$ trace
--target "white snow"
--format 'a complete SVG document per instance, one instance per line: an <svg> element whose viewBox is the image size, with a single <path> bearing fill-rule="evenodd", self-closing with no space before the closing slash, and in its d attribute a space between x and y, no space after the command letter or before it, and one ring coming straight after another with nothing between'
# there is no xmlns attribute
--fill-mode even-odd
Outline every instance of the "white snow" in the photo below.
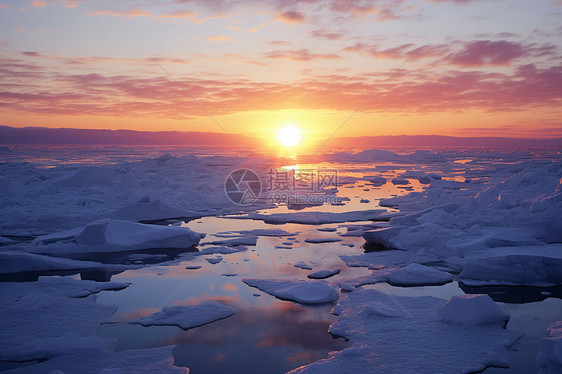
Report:
<svg viewBox="0 0 562 374"><path fill-rule="evenodd" d="M210 323L218 320L223 319L235 314L235 309L221 304L217 302L208 300L197 305L177 306L166 307L161 311L155 313L145 317L129 321L132 324L140 324L144 326L161 325L175 325L185 330Z"/></svg>
<svg viewBox="0 0 562 374"><path fill-rule="evenodd" d="M12 306L12 308L22 310L28 310L41 309L49 306L57 302L56 298L48 294L40 292L30 292L16 301Z"/></svg>
<svg viewBox="0 0 562 374"><path fill-rule="evenodd" d="M485 171L471 169L474 165L466 167L465 174L485 175L485 177L470 183L450 180L434 180L423 191L381 200L380 206L397 206L405 215L391 218L389 228L366 232L363 237L369 242L389 247L412 251L415 258L431 261L470 256L474 252L484 252L490 249L505 247L533 246L538 249L545 244L562 242L562 221L558 217L562 216L562 188L560 182L562 174L562 163L544 160L528 160L504 165L496 163L487 165ZM490 155L489 158L500 157L516 159L517 155ZM480 153L475 156L483 159L487 156Z"/></svg>
<svg viewBox="0 0 562 374"><path fill-rule="evenodd" d="M57 372L76 373L83 372L86 364L89 371L96 373L106 369L119 369L125 372L140 372L147 371L165 373L186 373L186 368L173 367L172 346L157 348L135 350L115 351L113 347L114 342L103 339L97 335L100 323L107 321L115 311L116 307L96 303L95 296L83 297L99 290L125 287L127 284L82 281L66 277L40 277L39 281L18 283L0 282L0 358L18 361L26 361L49 358L46 362L32 363L23 367L10 370L9 373L46 373Z"/></svg>
<svg viewBox="0 0 562 374"><path fill-rule="evenodd" d="M20 361L43 360L66 354L73 354L72 351L87 350L99 350L110 346L109 342L102 338L97 336L92 336L84 337L76 333L68 332L63 335L58 337L51 337L34 339L28 342L23 343L14 347L10 350L2 352L1 360L8 361Z"/></svg>
<svg viewBox="0 0 562 374"><path fill-rule="evenodd" d="M38 235L85 225L92 221L109 217L134 221L182 217L190 218L225 213L232 210L233 206L224 193L224 179L236 164L244 162L245 158L227 157L228 166L216 166L210 172L207 162L210 157L180 156L169 155L155 158L124 153L119 159L125 160L112 165L87 166L88 161L69 164L55 160L56 167L44 168L27 162L13 161L1 163L0 194L0 231L1 235ZM97 157L100 151L77 150L78 157Z"/></svg>
<svg viewBox="0 0 562 374"><path fill-rule="evenodd" d="M327 206L286 213L255 213L243 214L224 197L224 177L237 166L248 164L249 157L223 157L167 156L103 166L58 165L54 168L38 168L27 162L0 162L0 233L5 236L53 233L36 239L33 245L4 241L0 259L0 272L91 269L101 264L28 254L22 249L42 253L86 253L157 248L185 248L198 243L202 237L181 227L156 226L117 220L142 221L222 215L228 219L254 219L274 224L294 223L314 224L390 219L383 228L366 225L348 230L343 236L363 235L368 242L397 250L381 251L376 245L364 247L369 253L340 257L349 266L363 266L373 270L370 275L337 281L345 295L337 311L340 316L329 331L350 338L351 348L330 355L329 359L300 368L298 372L399 372L442 373L478 371L491 364L507 364L501 355L516 335L501 328L507 316L495 303L480 296L453 298L439 310L444 301L432 298L390 297L354 286L385 281L400 286L446 283L452 276L421 264L440 263L440 267L460 272L459 279L466 284L562 285L561 254L562 230L562 164L555 150L550 153L479 151L419 151L406 155L380 150L370 150L353 154L341 152L317 160L363 164L363 170L352 167L355 176L341 176L344 183L364 182L372 202L408 187L418 192L382 199L379 206L397 207L399 212L379 210L345 212L346 206ZM35 372L79 372L85 360L93 372L186 372L173 366L172 347L117 352L94 339L100 323L107 320L116 308L95 304L95 291L127 287L127 283L90 283L68 278L41 278L37 283L0 283L0 355L21 355L17 358L53 357L30 367ZM327 284L311 281L246 279L246 283L280 298L305 303L339 298L338 292ZM553 325L544 339L538 361L545 373L560 372L559 325ZM229 237L220 244L234 245L237 241L264 236L296 235L257 223L263 228L219 233ZM181 260L201 254L227 254L241 251L241 247L207 247L196 253L180 256ZM294 258L325 267L324 253L314 252L308 257ZM300 248L296 244L291 251L278 251L278 256L296 255ZM373 189L388 182L383 175L399 184ZM352 274L366 274L367 269L347 269ZM363 206L357 196L347 206ZM324 246L308 246L310 250L321 251ZM467 166L453 161L471 159ZM27 367L12 372L30 372ZM260 165L270 161L260 157ZM340 201L351 201L346 197L339 196Z"/></svg>
<svg viewBox="0 0 562 374"><path fill-rule="evenodd" d="M55 287L60 289L59 293L74 298L82 298L104 290L122 290L130 285L127 283L113 281L107 282L99 282L88 280L78 280L70 277L52 276L43 276L38 279L37 283L42 286Z"/></svg>
<svg viewBox="0 0 562 374"><path fill-rule="evenodd" d="M452 275L434 268L415 263L412 263L403 268L397 269L390 271L386 278L391 285L402 286L440 285L445 284L452 281L453 279Z"/></svg>
<svg viewBox="0 0 562 374"><path fill-rule="evenodd" d="M151 225L119 220L106 219L92 222L85 227L42 236L35 238L31 251L38 253L76 253L99 252L109 252L139 250L157 248L188 248L198 244L203 235L184 227Z"/></svg>
<svg viewBox="0 0 562 374"><path fill-rule="evenodd" d="M399 307L395 305L393 306L382 303L381 302L373 301L365 305L365 312L379 316L388 317L400 317L408 315L399 309Z"/></svg>
<svg viewBox="0 0 562 374"><path fill-rule="evenodd" d="M526 285L547 284L562 284L562 245L544 245L542 246L534 246L494 248L483 253L475 253L471 256L467 257L462 271L459 275L463 282L483 281L483 284L521 284Z"/></svg>
<svg viewBox="0 0 562 374"><path fill-rule="evenodd" d="M175 348L173 345L153 348L139 349L133 349L121 351L116 351L104 349L73 350L64 355L58 356L43 362L29 366L10 370L9 374L29 374L31 369L33 373L46 373L50 374L71 373L83 373L86 362L89 372L100 374L115 374L148 372L166 374L186 374L188 369L184 367L180 367L174 366L174 358L172 353Z"/></svg>
<svg viewBox="0 0 562 374"><path fill-rule="evenodd" d="M14 251L10 251L6 252L0 252L0 274L6 274L22 272L34 272L58 270L70 270L83 269L100 268L105 266L99 263L87 261L80 261L63 258L58 258L36 254Z"/></svg>
<svg viewBox="0 0 562 374"><path fill-rule="evenodd" d="M339 296L338 292L332 287L327 284L319 282L310 282L294 280L267 280L246 278L241 280L248 285L259 289L274 296L284 300L289 300L304 304L320 304L329 303L338 300Z"/></svg>
<svg viewBox="0 0 562 374"><path fill-rule="evenodd" d="M113 181L103 168L99 167L92 166L88 167L84 167L79 169L68 176L64 177L54 183L62 187L74 188L79 187L87 187L95 185L106 185L108 186L113 184Z"/></svg>
<svg viewBox="0 0 562 374"><path fill-rule="evenodd" d="M515 342L521 336L494 324L473 325L469 328L461 324L442 322L435 312L444 301L430 296L418 297L390 296L375 290L365 289L358 289L344 296L332 312L340 316L330 327L330 333L349 339L350 347L338 352L331 352L329 358L295 369L290 373L417 373L421 374L446 373L467 373L481 371L488 365L508 365L504 355L507 347Z"/></svg>
<svg viewBox="0 0 562 374"><path fill-rule="evenodd" d="M114 219L130 220L134 221L167 219L179 217L184 218L200 218L203 214L175 208L167 205L157 200L151 200L149 196L145 196L138 201L132 204L119 209L111 213L110 212L110 217Z"/></svg>
<svg viewBox="0 0 562 374"><path fill-rule="evenodd" d="M451 297L444 305L437 310L437 314L442 320L452 322L463 324L477 324L498 323L502 325L509 319L509 314L505 313L487 294L473 294L471 295L459 295Z"/></svg>

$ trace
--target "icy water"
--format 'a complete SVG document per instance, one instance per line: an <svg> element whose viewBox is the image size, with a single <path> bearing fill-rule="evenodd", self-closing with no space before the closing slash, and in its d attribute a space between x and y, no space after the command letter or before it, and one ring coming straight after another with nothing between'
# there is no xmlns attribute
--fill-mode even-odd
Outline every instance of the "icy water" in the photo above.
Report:
<svg viewBox="0 0 562 374"><path fill-rule="evenodd" d="M347 267L338 256L364 254L362 237L340 237L348 225L372 224L372 221L311 225L288 223L276 226L255 220L213 216L173 223L207 234L205 241L223 239L221 232L260 229L284 229L292 234L287 236L260 236L256 246L247 246L248 250L224 255L195 255L189 252L152 251L86 258L91 260L134 265L139 267L114 274L82 273L82 279L111 280L130 283L128 288L118 291L104 291L98 294L98 303L119 306L111 320L101 326L99 336L116 340L117 350L175 345L174 358L175 365L189 367L192 373L282 373L327 357L329 352L342 350L350 345L343 339L328 334L328 328L337 318L329 313L333 305L307 306L279 299L240 282L244 278L289 278L306 280L309 273L320 269L341 268L341 273L330 278L331 282L371 274L366 267ZM394 287L384 283L362 286L398 296L433 296L445 299L466 293L487 293L511 314L507 328L526 334L509 352L510 368L487 368L484 373L520 374L536 372L535 360L539 341L551 323L562 319L562 303L560 290L556 288L548 290L510 286L471 288L460 285L456 281L442 286ZM406 186L388 183L381 187L370 183L365 175L381 174L390 179L415 168L428 173L441 173L446 180L465 182L464 165L472 160L471 155L482 151L466 150L466 154L451 163L440 165L382 163L377 165L352 162L304 162L297 164L301 169L336 168L342 181L337 196L344 199L342 204L299 208L298 212L345 212L380 208L378 200L422 190L425 185L414 179ZM189 150L179 147L94 147L78 151L73 147L14 147L12 153L2 156L5 161L26 160L40 168L50 169L60 165L105 165L156 157L164 153L194 154L201 156L235 156L237 149L215 149L204 147ZM144 326L128 324L130 320L151 314L165 306L197 304L205 300L216 300L237 310L234 316L185 331L175 326ZM489 178L489 165L501 162L506 165L513 160L491 155L473 163L470 180L476 182ZM522 152L516 160L557 157L558 150L546 150L539 154ZM280 205L258 211L264 214L295 212L291 207ZM304 242L308 238L340 238L340 242L316 244ZM306 270L293 266L300 261L310 264L315 270ZM221 257L221 262L214 264L206 260ZM410 151L403 148L396 153ZM19 238L27 242L31 238Z"/></svg>

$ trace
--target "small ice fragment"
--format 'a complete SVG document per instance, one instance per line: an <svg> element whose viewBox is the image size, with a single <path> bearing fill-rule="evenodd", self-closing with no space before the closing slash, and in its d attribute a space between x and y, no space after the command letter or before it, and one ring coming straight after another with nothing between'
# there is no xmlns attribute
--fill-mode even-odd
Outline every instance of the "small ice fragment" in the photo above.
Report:
<svg viewBox="0 0 562 374"><path fill-rule="evenodd" d="M306 270L312 270L312 266L309 265L303 261L300 261L296 263L292 266Z"/></svg>
<svg viewBox="0 0 562 374"><path fill-rule="evenodd" d="M207 261L212 264L216 264L220 263L223 259L223 257L219 256L215 257L206 258Z"/></svg>
<svg viewBox="0 0 562 374"><path fill-rule="evenodd" d="M407 179L399 178L394 178L391 180L392 184L397 185L408 185L410 183Z"/></svg>
<svg viewBox="0 0 562 374"><path fill-rule="evenodd" d="M323 243L338 242L343 240L339 238L308 238L304 240L305 242L310 243L319 244Z"/></svg>
<svg viewBox="0 0 562 374"><path fill-rule="evenodd" d="M381 186L385 184L386 184L387 180L386 178L379 176L375 176L369 179L371 180L369 180L373 185L377 186Z"/></svg>
<svg viewBox="0 0 562 374"><path fill-rule="evenodd" d="M334 268L336 269L326 270L321 270L307 275L308 278L313 279L325 279L333 276L340 273L341 269L339 268Z"/></svg>

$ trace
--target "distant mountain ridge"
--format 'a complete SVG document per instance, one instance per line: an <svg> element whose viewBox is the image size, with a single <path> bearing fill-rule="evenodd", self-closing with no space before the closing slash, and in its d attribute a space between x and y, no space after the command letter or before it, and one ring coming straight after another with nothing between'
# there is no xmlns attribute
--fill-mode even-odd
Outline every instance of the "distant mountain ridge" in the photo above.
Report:
<svg viewBox="0 0 562 374"><path fill-rule="evenodd" d="M230 135L222 133L204 132L159 131L153 132L146 131L126 130L78 129L72 128L18 127L0 126L0 144L41 144L64 145L76 144L91 145L236 145L236 142L245 145L263 145L263 139L237 134ZM562 138L542 139L499 137L458 137L435 135L400 135L396 136L370 136L334 138L328 142L327 146L351 147L429 146L487 147L562 147Z"/></svg>
<svg viewBox="0 0 562 374"><path fill-rule="evenodd" d="M436 146L483 147L562 147L562 138L541 139L527 138L495 137L459 137L435 135L398 135L396 136L374 136L352 137L343 137L334 139L331 145L344 146L357 146L361 144L371 146Z"/></svg>
<svg viewBox="0 0 562 374"><path fill-rule="evenodd" d="M59 145L70 144L99 145L236 145L235 141L227 134L222 133L202 132L160 131L152 132L147 131L125 130L86 129L64 128L26 127L20 128L5 126L0 126L0 144L55 144ZM259 143L257 139L237 134L232 136L239 142L248 145Z"/></svg>

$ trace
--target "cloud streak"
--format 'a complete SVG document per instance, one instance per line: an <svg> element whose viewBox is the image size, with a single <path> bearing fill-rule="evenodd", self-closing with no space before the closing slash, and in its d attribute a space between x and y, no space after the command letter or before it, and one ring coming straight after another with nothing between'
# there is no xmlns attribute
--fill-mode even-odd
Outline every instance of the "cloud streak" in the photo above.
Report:
<svg viewBox="0 0 562 374"><path fill-rule="evenodd" d="M123 116L160 116L170 118L182 118L205 115L174 83L163 76L145 77L141 78L127 75L71 74L63 71L46 73L39 66L12 60L0 60L0 108L25 113L60 114L81 114ZM424 80L420 79L427 72L421 71L408 71L389 84L365 107L365 111L384 112L424 113L466 110L472 108L492 112L518 110L525 108L559 108L562 103L562 65L542 69L532 64L519 66L512 74L451 71ZM358 79L341 75L322 76L305 80L285 83L263 82L241 79L203 79L192 77L177 77L184 87L214 115L228 114L256 110L278 110L282 108L290 108L338 110L354 110L374 89L387 73L380 73L370 79ZM31 87L28 82L31 76L34 83Z"/></svg>

